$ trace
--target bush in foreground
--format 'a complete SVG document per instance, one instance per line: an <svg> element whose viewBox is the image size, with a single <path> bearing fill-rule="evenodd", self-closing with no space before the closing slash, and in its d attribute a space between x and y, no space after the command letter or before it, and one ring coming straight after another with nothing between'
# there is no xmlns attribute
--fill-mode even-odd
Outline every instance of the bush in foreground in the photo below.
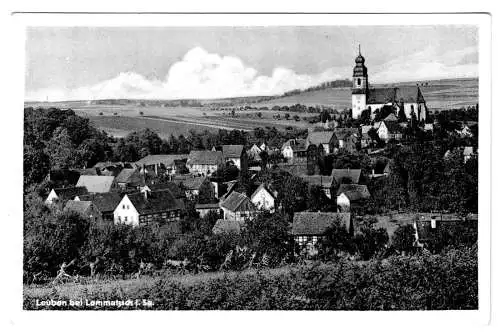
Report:
<svg viewBox="0 0 500 335"><path fill-rule="evenodd" d="M246 273L190 283L169 281L164 278L154 279L149 282L127 287L125 292L122 287L109 290L102 289L81 298L92 300L150 299L154 304L153 309L164 310L347 310L423 310L478 309L477 248L473 247L450 251L437 255L394 256L382 261L374 260L366 262L342 262L296 268L289 271ZM40 309L35 304L35 300L64 299L55 290L43 296L25 293L24 302L24 309Z"/></svg>

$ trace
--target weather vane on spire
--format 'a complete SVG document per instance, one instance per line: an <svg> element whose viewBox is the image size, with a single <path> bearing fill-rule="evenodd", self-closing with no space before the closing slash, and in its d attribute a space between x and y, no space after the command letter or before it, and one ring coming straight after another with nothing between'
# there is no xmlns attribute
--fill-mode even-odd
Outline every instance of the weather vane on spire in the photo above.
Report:
<svg viewBox="0 0 500 335"><path fill-rule="evenodd" d="M361 51L360 44L358 44L359 55L361 55Z"/></svg>

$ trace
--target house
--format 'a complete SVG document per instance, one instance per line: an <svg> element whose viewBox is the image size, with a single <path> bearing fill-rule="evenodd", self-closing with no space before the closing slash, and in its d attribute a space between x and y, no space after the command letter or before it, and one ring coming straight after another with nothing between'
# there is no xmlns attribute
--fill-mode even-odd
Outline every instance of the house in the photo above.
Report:
<svg viewBox="0 0 500 335"><path fill-rule="evenodd" d="M425 123L424 126L424 131L428 131L433 132L434 130L434 124L432 123Z"/></svg>
<svg viewBox="0 0 500 335"><path fill-rule="evenodd" d="M465 217L461 217L456 214L430 213L418 213L415 217L413 224L415 231L415 245L419 247L423 247L432 240L441 225L446 224L455 224L476 225L477 228L478 218L478 214L470 214Z"/></svg>
<svg viewBox="0 0 500 335"><path fill-rule="evenodd" d="M366 185L352 184L341 184L337 191L337 207L340 209L338 210L344 212L348 212L354 207L362 201L370 198L371 196L369 191Z"/></svg>
<svg viewBox="0 0 500 335"><path fill-rule="evenodd" d="M213 151L209 150L201 151L192 150L189 155L187 161L186 165L189 170L191 174L200 174L205 176L209 176L215 172L224 165L224 160L222 152L218 151Z"/></svg>
<svg viewBox="0 0 500 335"><path fill-rule="evenodd" d="M306 148L312 145L322 149L323 153L327 155L333 153L335 148L337 147L338 143L336 135L334 131L320 131L316 132L309 132L306 141Z"/></svg>
<svg viewBox="0 0 500 335"><path fill-rule="evenodd" d="M245 221L237 220L232 220L218 219L212 229L212 233L215 234L240 234L246 227Z"/></svg>
<svg viewBox="0 0 500 335"><path fill-rule="evenodd" d="M129 224L134 226L146 224L157 223L163 224L168 223L175 223L180 221L181 212L184 208L184 204L176 198L169 190L151 191L144 190L133 194L125 194L114 211L114 224Z"/></svg>
<svg viewBox="0 0 500 335"><path fill-rule="evenodd" d="M82 175L79 179L76 186L82 186L86 187L89 193L107 193L111 191L116 185L114 179L116 178L112 176L92 176Z"/></svg>
<svg viewBox="0 0 500 335"><path fill-rule="evenodd" d="M253 193L250 198L251 202L254 204L257 209L262 210L266 210L274 213L275 208L277 195L277 191L273 190L269 185L262 183Z"/></svg>
<svg viewBox="0 0 500 335"><path fill-rule="evenodd" d="M320 186L326 196L330 199L331 199L331 191L333 178L332 176L314 175L302 175L301 178L311 186Z"/></svg>
<svg viewBox="0 0 500 335"><path fill-rule="evenodd" d="M457 134L461 137L472 137L473 135L471 129L465 124L463 124L460 130L455 130Z"/></svg>
<svg viewBox="0 0 500 335"><path fill-rule="evenodd" d="M87 194L88 192L87 188L83 186L77 187L55 188L50 191L45 201L45 205L63 205L69 200L73 200L77 196Z"/></svg>
<svg viewBox="0 0 500 335"><path fill-rule="evenodd" d="M122 197L117 193L112 192L110 193L97 193L91 194L79 195L74 198L75 201L81 201L92 202L97 209L100 213L103 221L108 221L113 222L114 216L114 211L120 202Z"/></svg>
<svg viewBox="0 0 500 335"><path fill-rule="evenodd" d="M308 166L306 161L299 163L294 163L290 164L286 163L280 163L276 164L277 168L292 175L298 176L305 175L308 173Z"/></svg>
<svg viewBox="0 0 500 335"><path fill-rule="evenodd" d="M357 151L357 145L360 141L359 130L356 128L336 128L334 131L336 137L338 141L338 148L346 150L352 153Z"/></svg>
<svg viewBox="0 0 500 335"><path fill-rule="evenodd" d="M222 211L221 210L218 203L209 203L205 204L196 204L195 207L196 212L199 213L200 218L201 218L205 217L208 213L212 211L218 213L216 214L220 215Z"/></svg>
<svg viewBox="0 0 500 335"><path fill-rule="evenodd" d="M201 195L204 197L205 202L209 200L215 199L215 189L213 185L207 177L201 176L191 176L193 175L180 179L173 179L173 182L179 186L185 193L187 199L193 199L200 196L200 190L206 192Z"/></svg>
<svg viewBox="0 0 500 335"><path fill-rule="evenodd" d="M296 212L294 215L292 224L291 233L295 242L299 247L301 249L306 251L309 256L315 256L318 252L317 245L324 235L327 229L337 223L346 228L348 232L352 232L351 217L350 213L318 212Z"/></svg>
<svg viewBox="0 0 500 335"><path fill-rule="evenodd" d="M115 177L115 182L121 190L134 189L139 190L139 188L145 185L145 180L144 175L140 173L140 170L133 168L125 168L127 169L122 169L120 173Z"/></svg>
<svg viewBox="0 0 500 335"><path fill-rule="evenodd" d="M186 195L185 191L180 188L175 182L167 182L163 183L160 183L148 184L140 188L142 189L139 190L144 191L146 190L150 192L154 191L167 190L168 190L173 194L176 199L182 200L186 199Z"/></svg>
<svg viewBox="0 0 500 335"><path fill-rule="evenodd" d="M82 201L68 200L63 210L69 212L74 212L79 214L83 217L88 219L94 223L102 223L102 216L98 208L94 205L92 201Z"/></svg>
<svg viewBox="0 0 500 335"><path fill-rule="evenodd" d="M222 217L226 220L244 220L247 218L252 218L256 211L255 205L251 201L247 196L243 194L236 191L232 191L227 198L220 202L220 206L223 211L224 216Z"/></svg>
<svg viewBox="0 0 500 335"><path fill-rule="evenodd" d="M281 152L283 156L288 162L293 163L307 162L307 148L305 139L290 139L284 143L281 149Z"/></svg>
<svg viewBox="0 0 500 335"><path fill-rule="evenodd" d="M387 142L392 139L395 140L401 140L402 138L402 131L400 125L395 122L391 122L381 121L380 125L377 130L377 133L380 139L386 142Z"/></svg>
<svg viewBox="0 0 500 335"><path fill-rule="evenodd" d="M384 121L387 122L397 122L398 120L398 119L394 113L390 113L387 117L384 118Z"/></svg>
<svg viewBox="0 0 500 335"><path fill-rule="evenodd" d="M368 133L363 133L361 136L360 145L361 143L361 148L366 148L370 146L374 145L377 143L376 139L372 138L372 136Z"/></svg>
<svg viewBox="0 0 500 335"><path fill-rule="evenodd" d="M94 165L93 168L97 173L97 175L110 176L115 176L115 177L120 173L122 169L126 168L130 169L133 168L132 163L116 162L107 161L105 162L99 162Z"/></svg>
<svg viewBox="0 0 500 335"><path fill-rule="evenodd" d="M186 162L189 156L185 154L172 154L170 155L149 155L135 162L136 166L140 167L142 175L158 176L167 175L174 175L180 173L184 173L186 170Z"/></svg>
<svg viewBox="0 0 500 335"><path fill-rule="evenodd" d="M347 168L349 169L333 169L331 175L334 179L337 185L350 183L354 184L358 184L360 179L361 173L361 169L351 169Z"/></svg>
<svg viewBox="0 0 500 335"><path fill-rule="evenodd" d="M261 161L261 159L260 155L263 150L256 144L253 144L249 150L247 150L247 154L249 159L253 161Z"/></svg>
<svg viewBox="0 0 500 335"><path fill-rule="evenodd" d="M246 151L244 149L243 145L222 145L222 152L224 163L232 162L240 171L246 171L248 167L248 159Z"/></svg>

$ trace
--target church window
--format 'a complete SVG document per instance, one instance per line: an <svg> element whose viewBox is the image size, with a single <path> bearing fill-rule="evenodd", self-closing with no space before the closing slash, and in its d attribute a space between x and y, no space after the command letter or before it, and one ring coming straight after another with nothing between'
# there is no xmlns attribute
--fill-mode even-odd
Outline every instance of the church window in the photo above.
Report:
<svg viewBox="0 0 500 335"><path fill-rule="evenodd" d="M360 86L361 84L361 80L359 77L357 80L357 85Z"/></svg>

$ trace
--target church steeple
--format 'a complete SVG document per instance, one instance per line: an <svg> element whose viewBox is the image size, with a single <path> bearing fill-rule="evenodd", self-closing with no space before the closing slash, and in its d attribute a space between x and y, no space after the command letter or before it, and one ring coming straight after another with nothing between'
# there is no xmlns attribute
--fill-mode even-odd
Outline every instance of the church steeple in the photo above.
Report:
<svg viewBox="0 0 500 335"><path fill-rule="evenodd" d="M364 63L365 63L365 58L361 54L361 48L359 43L358 48L358 55L355 60L355 66L353 70L353 94L356 90L356 93L366 93L368 86L368 75L367 68Z"/></svg>

